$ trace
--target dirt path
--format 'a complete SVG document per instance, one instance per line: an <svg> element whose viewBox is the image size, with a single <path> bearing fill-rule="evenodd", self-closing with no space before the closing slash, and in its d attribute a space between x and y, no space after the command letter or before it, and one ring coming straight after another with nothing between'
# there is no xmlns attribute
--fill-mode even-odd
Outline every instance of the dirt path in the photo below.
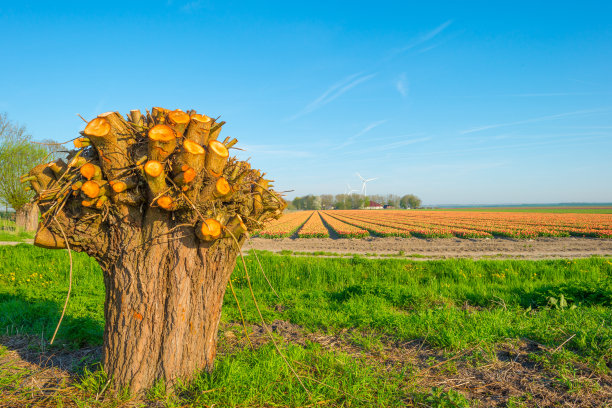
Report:
<svg viewBox="0 0 612 408"><path fill-rule="evenodd" d="M580 258L594 255L607 256L612 256L612 240L608 239L588 238L540 238L533 240L523 240L498 238L488 239L474 239L440 238L432 239L387 237L385 238L371 237L362 239L332 239L328 238L294 239L289 238L275 239L253 238L251 243L255 249L279 252L283 250L297 252L330 252L340 254L373 254L392 255L403 251L404 256L422 258L491 258L550 259L557 258ZM244 248L250 249L248 242Z"/></svg>
<svg viewBox="0 0 612 408"><path fill-rule="evenodd" d="M0 241L0 246L7 245L12 246L23 243L33 244L34 240L26 240L22 241Z"/></svg>
<svg viewBox="0 0 612 408"><path fill-rule="evenodd" d="M279 239L252 238L250 243L246 243L242 249L251 249L251 244L257 250L265 250L275 252L287 251L308 253L319 252L332 253L341 255L356 254L398 255L401 251L404 257L419 259L470 258L476 259L485 258L503 259L508 258L535 259L576 258L590 257L594 255L603 256L612 256L612 239L584 238L539 238L532 240L524 240L497 238L489 239L469 239L447 238L423 239L419 238L373 237L360 239L340 239L322 238L300 239L285 238ZM0 242L0 245L15 245L23 242ZM32 243L32 239L25 242Z"/></svg>

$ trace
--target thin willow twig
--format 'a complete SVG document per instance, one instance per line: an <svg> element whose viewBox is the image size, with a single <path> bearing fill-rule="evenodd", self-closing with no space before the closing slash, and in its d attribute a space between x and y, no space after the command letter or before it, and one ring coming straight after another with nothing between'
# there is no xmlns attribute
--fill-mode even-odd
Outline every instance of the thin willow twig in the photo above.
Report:
<svg viewBox="0 0 612 408"><path fill-rule="evenodd" d="M231 275L230 278L229 283L231 291L236 302L240 316L242 322L244 333L250 345L252 350L255 350L247 331L246 324L243 315L242 310L235 291L231 280Z"/></svg>
<svg viewBox="0 0 612 408"><path fill-rule="evenodd" d="M302 387L310 397L311 394L307 387L305 386L300 377L284 355L280 349L274 338L271 333L269 328L265 322L254 293L251 283L250 278L244 257L238 241L232 232L228 230L228 232L234 241L241 257L242 262L245 272L245 276L247 280L248 286L257 311L265 331L268 336L273 344L276 350L294 375Z"/></svg>
<svg viewBox="0 0 612 408"><path fill-rule="evenodd" d="M73 261L72 257L71 250L67 237L61 225L57 220L54 215L53 218L62 233L68 251L70 263L69 274L69 286L68 291L62 313L59 320L54 333L50 342L51 346L54 341L66 311L67 306L71 292L72 286Z"/></svg>
<svg viewBox="0 0 612 408"><path fill-rule="evenodd" d="M250 247L251 245L252 253L254 254L258 264L261 272L269 286L273 293L280 299L280 297L273 287L266 274L265 273L263 268L251 241L249 236L248 235L249 243Z"/></svg>

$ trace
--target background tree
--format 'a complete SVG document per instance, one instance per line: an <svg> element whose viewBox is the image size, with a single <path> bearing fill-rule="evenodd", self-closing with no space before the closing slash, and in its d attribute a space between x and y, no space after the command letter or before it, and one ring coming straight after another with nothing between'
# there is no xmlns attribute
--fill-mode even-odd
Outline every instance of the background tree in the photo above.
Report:
<svg viewBox="0 0 612 408"><path fill-rule="evenodd" d="M305 202L303 198L301 197L295 197L292 202L293 206L298 210L305 210Z"/></svg>
<svg viewBox="0 0 612 408"><path fill-rule="evenodd" d="M392 194L388 194L385 199L385 203L388 205L390 205L396 208L399 208L400 206L400 198L398 195Z"/></svg>
<svg viewBox="0 0 612 408"><path fill-rule="evenodd" d="M383 205L390 205L396 208L418 208L421 204L421 200L417 197L413 195L406 195L401 198L395 194L365 196L353 193L354 194L338 194L334 196L330 194L324 194L319 196L310 194L303 197L295 197L291 204L291 209L302 210L327 210L332 208L339 209L359 209L369 206L369 201L373 201Z"/></svg>
<svg viewBox="0 0 612 408"><path fill-rule="evenodd" d="M236 139L217 140L224 123L194 112L154 108L144 115L135 109L125 118L115 111L102 114L88 123L66 161L60 159L34 167L21 181L29 181L36 193L35 202L40 205L43 219L35 238L35 245L47 248L66 248L85 252L98 261L103 271L106 295L103 352L104 369L117 387L128 387L131 392L140 392L162 379L170 389L179 377L188 381L199 369L211 370L216 353L217 333L223 297L239 251L249 231L260 229L266 220L279 217L286 205L259 171L251 168L249 163L229 157L229 149L236 143Z"/></svg>
<svg viewBox="0 0 612 408"><path fill-rule="evenodd" d="M422 203L421 199L419 198L415 195L411 194L408 201L410 205L411 208L416 209L420 208Z"/></svg>
<svg viewBox="0 0 612 408"><path fill-rule="evenodd" d="M6 114L1 114L0 119L0 199L16 211L16 223L18 227L28 231L35 231L38 224L38 208L35 203L30 203L34 193L19 181L20 176L27 172L33 164L41 163L49 153L42 145L32 144L31 137L27 132L24 126L20 126L9 121Z"/></svg>
<svg viewBox="0 0 612 408"><path fill-rule="evenodd" d="M348 195L346 194L336 194L334 198L334 207L337 209L344 209L351 208L347 206L347 201Z"/></svg>
<svg viewBox="0 0 612 408"><path fill-rule="evenodd" d="M310 194L305 197L304 198L304 209L309 210L313 210L314 208L315 195Z"/></svg>
<svg viewBox="0 0 612 408"><path fill-rule="evenodd" d="M333 195L329 194L324 194L320 196L321 200L321 208L325 210L327 210L331 209L334 205L334 199Z"/></svg>
<svg viewBox="0 0 612 408"><path fill-rule="evenodd" d="M321 210L322 206L322 201L320 196L317 196L310 194L304 197L296 197L292 202L294 207L299 210Z"/></svg>
<svg viewBox="0 0 612 408"><path fill-rule="evenodd" d="M366 207L368 204L370 199L360 194L351 194L350 196L349 194L350 204L350 209L358 209Z"/></svg>
<svg viewBox="0 0 612 408"><path fill-rule="evenodd" d="M415 209L420 207L421 205L421 199L417 197L418 196L412 194L408 194L403 196L400 201L400 204L402 208L410 208Z"/></svg>

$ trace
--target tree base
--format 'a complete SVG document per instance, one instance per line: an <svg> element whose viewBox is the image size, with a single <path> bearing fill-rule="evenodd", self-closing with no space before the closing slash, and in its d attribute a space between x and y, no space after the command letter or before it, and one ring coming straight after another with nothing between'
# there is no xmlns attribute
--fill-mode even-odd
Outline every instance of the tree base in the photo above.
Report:
<svg viewBox="0 0 612 408"><path fill-rule="evenodd" d="M37 231L38 225L39 211L38 206L34 203L25 203L20 209L16 211L16 226L19 228L28 232L33 232Z"/></svg>
<svg viewBox="0 0 612 408"><path fill-rule="evenodd" d="M238 250L235 243L225 240L208 243L197 240L193 235L187 236L180 230L172 234L160 236L141 250L130 246L124 249L114 264L105 269L104 275L106 290L105 315L106 320L103 350L103 363L106 373L112 378L117 390L127 388L132 393L139 393L150 387L158 380L163 380L168 388L172 388L177 380L188 381L200 370L212 370L216 352L218 327L224 294L235 263Z"/></svg>

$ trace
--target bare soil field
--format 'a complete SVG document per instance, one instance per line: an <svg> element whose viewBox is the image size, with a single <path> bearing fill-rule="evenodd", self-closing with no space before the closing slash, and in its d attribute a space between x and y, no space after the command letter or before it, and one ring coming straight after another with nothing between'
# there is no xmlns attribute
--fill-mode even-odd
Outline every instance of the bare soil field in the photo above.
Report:
<svg viewBox="0 0 612 408"><path fill-rule="evenodd" d="M593 255L606 256L612 256L612 239L566 237L562 238L539 238L530 240L497 238L485 239L435 238L430 239L390 237L370 237L358 239L340 239L322 238L300 239L285 238L275 239L253 238L250 243L246 243L243 249L249 249L266 250L274 252L288 251L297 252L325 252L339 254L374 254L385 255L402 254L409 257L432 259L453 258L510 258L533 259L576 258L588 257Z"/></svg>
<svg viewBox="0 0 612 408"><path fill-rule="evenodd" d="M557 237L531 239L489 238L479 239L437 238L368 237L351 239L313 238L306 239L300 238L252 238L243 247L244 251L252 248L274 252L289 251L300 254L325 252L327 256L360 254L369 256L382 255L393 255L424 259L468 258L474 259L487 258L503 259L507 258L535 260L539 259L582 258L593 256L612 256L612 240L599 238ZM22 242L0 242L0 245L15 245Z"/></svg>

